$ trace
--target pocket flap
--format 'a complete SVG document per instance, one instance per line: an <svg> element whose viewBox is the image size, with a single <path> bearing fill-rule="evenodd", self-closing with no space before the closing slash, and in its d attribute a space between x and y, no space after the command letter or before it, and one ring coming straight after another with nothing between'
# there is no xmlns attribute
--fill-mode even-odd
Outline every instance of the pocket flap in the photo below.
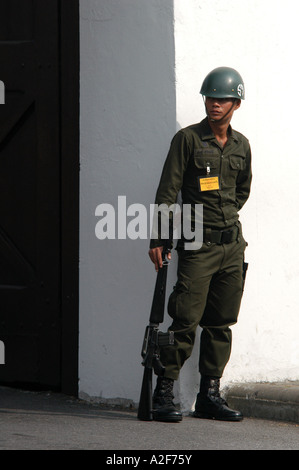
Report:
<svg viewBox="0 0 299 470"><path fill-rule="evenodd" d="M245 157L241 156L234 155L229 157L230 167L235 170L244 170L246 166Z"/></svg>

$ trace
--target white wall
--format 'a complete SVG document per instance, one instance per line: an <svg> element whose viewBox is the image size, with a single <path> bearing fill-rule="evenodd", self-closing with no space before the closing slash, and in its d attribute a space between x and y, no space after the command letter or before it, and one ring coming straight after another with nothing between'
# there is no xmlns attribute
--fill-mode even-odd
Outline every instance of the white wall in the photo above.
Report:
<svg viewBox="0 0 299 470"><path fill-rule="evenodd" d="M246 88L246 100L235 114L231 125L249 138L252 147L254 176L251 197L240 214L246 238L249 244L246 253L249 268L239 321L233 328L233 348L231 358L221 384L233 381L252 381L299 380L299 298L297 293L299 285L299 245L296 239L299 224L297 206L299 199L298 175L299 171L299 151L297 147L297 120L298 98L293 89L298 73L297 48L299 33L296 23L299 11L299 4L292 0L281 1L259 0L175 0L175 27L177 98L177 121L181 127L201 119L204 115L203 105L197 95L203 77L213 68L224 65L236 68L242 74ZM181 373L181 397L187 409L192 403L197 385L191 370L197 366L197 350L195 350L188 366Z"/></svg>
<svg viewBox="0 0 299 470"><path fill-rule="evenodd" d="M297 204L299 197L298 181L299 161L296 132L298 103L295 84L298 74L297 47L299 36L296 20L298 16L299 3L288 0L174 0L175 30L175 54L174 58L172 1L166 0L81 0L81 213L80 284L80 394L110 399L118 397L138 401L142 370L140 363L140 350L144 327L148 318L155 275L147 256L148 240L114 240L98 241L95 236L95 207L102 202L116 204L118 195L127 195L128 205L136 202L148 205L152 202L163 162L172 136L177 129L203 119L204 111L199 91L202 80L212 68L222 65L234 66L243 76L246 87L246 100L235 114L232 125L248 137L252 145L254 178L251 197L240 214L248 246L246 255L250 265L238 324L233 327L233 352L222 383L226 384L232 381L269 381L299 378L298 308L299 258ZM178 391L185 410L191 407L197 389L198 343L192 356L183 369ZM170 269L170 288L175 277L175 260Z"/></svg>

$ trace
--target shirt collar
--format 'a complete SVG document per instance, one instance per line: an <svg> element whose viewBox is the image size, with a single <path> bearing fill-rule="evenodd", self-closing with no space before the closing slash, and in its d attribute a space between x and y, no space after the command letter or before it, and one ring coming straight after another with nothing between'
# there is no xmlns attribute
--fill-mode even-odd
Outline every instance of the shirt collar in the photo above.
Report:
<svg viewBox="0 0 299 470"><path fill-rule="evenodd" d="M202 122L202 126L201 137L202 140L211 140L215 139L215 136L209 124L207 116ZM237 143L239 140L236 133L235 132L232 128L231 125L229 125L228 130L228 137L232 137Z"/></svg>

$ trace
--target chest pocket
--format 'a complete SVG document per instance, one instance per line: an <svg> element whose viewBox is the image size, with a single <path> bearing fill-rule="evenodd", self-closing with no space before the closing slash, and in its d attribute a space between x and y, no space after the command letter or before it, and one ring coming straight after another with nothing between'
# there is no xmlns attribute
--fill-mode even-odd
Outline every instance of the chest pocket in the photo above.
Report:
<svg viewBox="0 0 299 470"><path fill-rule="evenodd" d="M246 166L245 159L245 157L243 156L233 155L229 157L229 161L230 167L232 170L238 170L236 171L244 170Z"/></svg>
<svg viewBox="0 0 299 470"><path fill-rule="evenodd" d="M224 178L227 184L231 186L235 186L237 181L237 177L238 177L240 171L245 170L246 167L245 156L239 155L230 155L229 158L228 171L226 175L224 175Z"/></svg>
<svg viewBox="0 0 299 470"><path fill-rule="evenodd" d="M211 174L215 174L219 172L220 166L220 157L216 150L210 149L205 149L203 150L195 150L194 155L194 163L197 170L201 170L197 173L200 175L207 175L209 169Z"/></svg>

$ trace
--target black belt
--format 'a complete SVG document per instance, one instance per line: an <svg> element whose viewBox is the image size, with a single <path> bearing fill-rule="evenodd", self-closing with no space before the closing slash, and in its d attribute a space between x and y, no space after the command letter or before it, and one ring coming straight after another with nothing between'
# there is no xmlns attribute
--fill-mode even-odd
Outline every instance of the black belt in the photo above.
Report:
<svg viewBox="0 0 299 470"><path fill-rule="evenodd" d="M203 238L204 243L227 244L237 240L239 235L239 227L237 226L233 226L232 228L225 230L220 230L204 229Z"/></svg>

